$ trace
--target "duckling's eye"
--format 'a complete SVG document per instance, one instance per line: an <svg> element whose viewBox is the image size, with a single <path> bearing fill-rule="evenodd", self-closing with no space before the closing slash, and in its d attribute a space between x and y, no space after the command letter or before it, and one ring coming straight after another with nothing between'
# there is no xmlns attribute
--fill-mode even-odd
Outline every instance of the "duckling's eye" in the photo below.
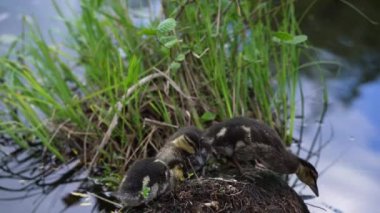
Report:
<svg viewBox="0 0 380 213"><path fill-rule="evenodd" d="M185 139L191 146L195 147L196 144L195 143L191 138L185 135L184 136Z"/></svg>
<svg viewBox="0 0 380 213"><path fill-rule="evenodd" d="M313 171L312 170L311 174L314 179L317 179L318 177L318 173L317 173Z"/></svg>

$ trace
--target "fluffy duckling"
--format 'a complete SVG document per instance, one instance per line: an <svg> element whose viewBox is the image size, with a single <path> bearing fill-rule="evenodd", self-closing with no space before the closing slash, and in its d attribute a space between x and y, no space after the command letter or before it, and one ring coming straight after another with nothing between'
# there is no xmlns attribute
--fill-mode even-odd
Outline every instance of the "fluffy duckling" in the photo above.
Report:
<svg viewBox="0 0 380 213"><path fill-rule="evenodd" d="M184 180L184 170L185 165L192 164L186 168L186 171L191 168L198 170L205 164L208 155L208 151L206 147L200 143L202 132L198 129L194 127L186 127L179 130L170 137L164 146L160 149L155 158L149 158L137 161L130 167L121 183L117 193L114 194L127 206L138 206L144 203L148 203L155 198L172 190L177 183Z"/></svg>
<svg viewBox="0 0 380 213"><path fill-rule="evenodd" d="M209 151L208 145L201 142L202 131L192 126L190 127L185 127L180 129L176 132L168 139L163 147L159 151L156 156L156 158L161 160L167 164L171 169L173 164L181 164L185 166L187 171L194 169L196 171L200 170L206 162L208 157Z"/></svg>
<svg viewBox="0 0 380 213"><path fill-rule="evenodd" d="M319 194L317 184L318 173L312 164L298 157L287 150L281 139L275 131L268 126L253 119L238 117L213 125L206 130L202 137L202 141L212 146L217 155L225 156L233 160L234 163L240 168L238 162L259 162L269 169L276 172L286 174L296 173L299 179L311 188L312 191L318 196Z"/></svg>
<svg viewBox="0 0 380 213"><path fill-rule="evenodd" d="M138 160L131 165L121 183L118 190L114 195L120 199L124 206L138 206L144 203L146 204L155 198L172 190L173 186L174 186L176 181L183 178L182 169L179 169L178 165L173 165L173 169L169 169L167 165L159 159L153 158L148 158L146 159Z"/></svg>

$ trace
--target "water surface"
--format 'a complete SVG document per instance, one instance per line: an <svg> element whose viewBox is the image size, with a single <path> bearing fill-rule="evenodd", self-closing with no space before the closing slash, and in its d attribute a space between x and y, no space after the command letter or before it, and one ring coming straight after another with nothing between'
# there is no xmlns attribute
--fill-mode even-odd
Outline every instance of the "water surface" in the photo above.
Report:
<svg viewBox="0 0 380 213"><path fill-rule="evenodd" d="M324 72L329 95L328 110L326 114L322 128L321 143L329 141L328 145L322 150L318 166L318 171L323 171L319 182L320 196L315 203L319 202L325 204L325 208L331 207L331 210L339 210L345 212L379 212L380 186L380 140L379 136L380 130L380 36L380 26L374 22L380 22L380 1L353 1L356 8L361 10L370 20L366 19L351 7L341 1L318 1L305 17L302 22L301 27L308 36L313 46L317 48L313 52L322 61L338 62L340 66L332 65L324 66L320 69L315 68L306 70L302 78L307 103L305 108L308 114L307 133L303 139L307 149L307 142L312 140L315 129L318 125L315 121L321 111L322 87L318 80L318 75ZM298 10L301 14L305 9L308 1L301 1ZM309 208L315 212L319 209Z"/></svg>

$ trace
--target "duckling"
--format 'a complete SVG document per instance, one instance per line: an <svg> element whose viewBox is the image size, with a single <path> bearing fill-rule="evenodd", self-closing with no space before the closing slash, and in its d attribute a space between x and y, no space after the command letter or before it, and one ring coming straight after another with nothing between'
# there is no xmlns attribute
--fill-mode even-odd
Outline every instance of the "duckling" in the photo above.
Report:
<svg viewBox="0 0 380 213"><path fill-rule="evenodd" d="M205 144L201 143L202 131L195 127L191 126L189 127L185 127L180 129L171 136L169 138L163 147L159 151L156 156L156 158L161 160L167 164L171 168L173 163L178 164L180 163L186 167L186 170L194 169L196 171L200 170L206 162L208 157L209 151L210 148Z"/></svg>
<svg viewBox="0 0 380 213"><path fill-rule="evenodd" d="M296 173L297 177L303 182L310 187L317 197L319 194L317 184L318 173L312 164L298 157L287 150L278 134L268 126L253 119L241 117L237 117L214 125L208 128L204 133L202 137L202 141L212 146L217 155L225 156L231 159L237 166L240 170L239 162L259 162L272 171L284 174Z"/></svg>
<svg viewBox="0 0 380 213"><path fill-rule="evenodd" d="M126 206L138 206L144 203L147 203L151 201L155 198L172 190L173 186L175 185L177 180L183 178L182 169L180 169L179 165L173 165L173 169L169 169L167 165L162 161L158 159L154 158L148 158L146 159L138 160L131 165L123 179L120 185L118 191L114 195Z"/></svg>

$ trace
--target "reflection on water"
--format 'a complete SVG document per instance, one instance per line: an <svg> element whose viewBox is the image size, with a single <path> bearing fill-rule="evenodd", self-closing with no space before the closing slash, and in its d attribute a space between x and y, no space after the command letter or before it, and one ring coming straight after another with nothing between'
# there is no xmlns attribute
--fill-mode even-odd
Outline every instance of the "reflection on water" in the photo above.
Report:
<svg viewBox="0 0 380 213"><path fill-rule="evenodd" d="M54 7L50 0L27 0L29 1L21 0L0 0L0 36L9 35L18 35L21 33L23 25L23 17L29 17L28 20L34 19L41 26L43 33L47 36L48 31L52 32L54 37L59 37L55 35L60 35L64 29L62 21L59 20L58 16L55 11ZM75 0L63 0L59 1L61 5L65 5L62 9L64 13L72 12L75 13L78 11L79 2Z"/></svg>
<svg viewBox="0 0 380 213"><path fill-rule="evenodd" d="M43 202L47 195L55 195L59 199L63 194L71 192L66 190L73 190L77 188L81 180L79 180L72 175L78 172L77 163L71 163L65 166L54 168L54 159L49 159L48 155L44 155L44 151L40 145L31 146L27 151L19 148L13 148L9 145L10 140L1 136L0 142L1 150L0 154L1 162L1 173L0 200L1 206L5 206L8 212L22 212L23 209L39 212L42 210L49 211L49 209L60 207L62 209L63 203L57 199L56 202Z"/></svg>
<svg viewBox="0 0 380 213"><path fill-rule="evenodd" d="M329 92L332 95L338 95L347 103L359 96L359 87L363 84L369 83L376 80L380 73L380 41L379 37L380 31L380 15L378 11L380 8L380 1L371 0L369 1L359 1L355 2L356 8L361 10L364 14L378 24L373 24L353 9L340 1L319 1L310 9L309 14L302 19L301 26L302 30L306 33L314 46L320 49L317 53L321 60L331 60L339 63L342 65L339 69L330 67L329 71L330 89L334 90ZM299 13L304 12L309 3L308 1L299 1L298 8Z"/></svg>
<svg viewBox="0 0 380 213"><path fill-rule="evenodd" d="M371 23L341 1L317 1L316 5L310 10L310 14L304 18L301 27L304 33L308 35L312 44L317 47L314 53L321 60L337 61L341 66L332 65L324 66L320 69L306 70L303 76L304 95L306 100L306 109L309 120L306 127L307 133L302 140L306 143L312 139L316 125L313 118L317 117L319 112L322 94L321 84L317 82L319 72L325 72L326 79L329 95L329 110L326 114L321 141L327 141L331 134L333 137L328 146L324 148L320 156L318 168L322 173L319 183L320 191L320 197L311 204L324 203L327 210L331 207L346 212L377 212L380 193L380 140L378 136L380 129L380 115L377 111L380 107L380 36L380 27ZM355 6L376 22L380 22L380 1L355 1ZM300 1L298 10L300 13L305 10L308 1ZM325 212L316 208L310 207L314 212Z"/></svg>
<svg viewBox="0 0 380 213"><path fill-rule="evenodd" d="M309 208L314 212L336 211L351 212L378 212L378 200L380 192L380 140L377 136L380 131L380 115L378 111L380 107L380 36L380 25L373 25L350 7L340 1L318 1L303 19L301 27L315 48L312 53L320 60L327 61L333 61L335 63L317 68L305 69L302 77L303 96L305 100L305 119L303 124L303 148L308 149L311 141L316 141L318 147L326 145L318 158L312 155L311 162L318 162L318 170L322 172L319 181L320 197L306 202L326 209L316 208L310 205ZM35 210L39 212L45 212L67 210L64 212L89 212L97 208L86 204L95 202L94 198L75 200L63 197L81 187L81 183L70 179L66 179L66 184L54 185L54 180L60 177L53 174L43 182L35 182L31 183L27 176L20 176L17 180L10 178L2 178L0 186L8 186L0 190L0 199L0 205L9 212L27 212ZM2 0L0 4L0 34L18 34L21 29L21 14L34 14L44 30L56 24L54 20L54 10L49 0L35 0L31 1L15 0ZM380 22L380 1L355 1L355 6L376 22ZM327 77L326 82L329 94L329 106L323 124L317 122L323 109L323 87L319 80L321 71ZM298 1L298 11L303 12L310 3L309 1ZM31 160L28 164L17 164L10 162L17 169L22 170L25 166L31 168ZM76 164L58 170L64 173L72 171ZM11 188L16 189L24 187L28 190L20 192L16 191L10 192L3 189ZM322 126L322 134L314 139L318 126ZM38 170L38 166L42 163L35 163L34 176ZM49 202L44 202L45 194L49 194ZM301 150L301 156L305 157L308 153ZM29 199L11 199L23 196ZM1 147L2 152L10 152L14 150L5 150Z"/></svg>
<svg viewBox="0 0 380 213"><path fill-rule="evenodd" d="M70 162L65 165L55 165L54 160L51 156L46 154L41 144L31 146L28 150L17 148L12 148L10 139L0 137L0 160L0 205L8 212L97 212L103 209L110 209L110 205L87 193L88 190L105 197L102 193L104 189L87 178L88 172L83 169L78 160Z"/></svg>
<svg viewBox="0 0 380 213"><path fill-rule="evenodd" d="M133 23L137 26L147 26L153 21L158 20L162 18L162 7L161 0L128 0L129 15Z"/></svg>

